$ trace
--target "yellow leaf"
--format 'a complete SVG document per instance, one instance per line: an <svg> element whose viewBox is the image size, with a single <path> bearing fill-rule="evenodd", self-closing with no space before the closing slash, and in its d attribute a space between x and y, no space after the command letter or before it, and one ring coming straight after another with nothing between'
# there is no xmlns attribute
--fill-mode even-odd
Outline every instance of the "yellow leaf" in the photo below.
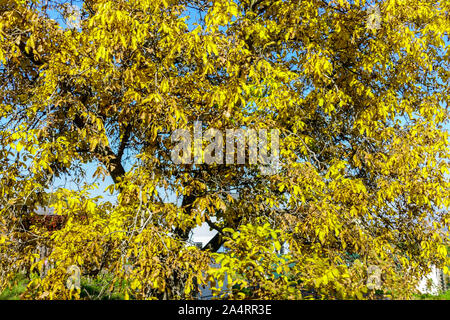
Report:
<svg viewBox="0 0 450 320"><path fill-rule="evenodd" d="M320 98L318 102L319 106L323 106L324 104L324 99L322 98Z"/></svg>

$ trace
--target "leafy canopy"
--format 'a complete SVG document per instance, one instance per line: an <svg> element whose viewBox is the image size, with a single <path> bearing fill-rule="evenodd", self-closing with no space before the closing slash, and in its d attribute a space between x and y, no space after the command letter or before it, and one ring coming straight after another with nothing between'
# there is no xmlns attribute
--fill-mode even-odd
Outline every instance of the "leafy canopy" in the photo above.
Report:
<svg viewBox="0 0 450 320"><path fill-rule="evenodd" d="M84 276L112 275L103 292L119 291L129 298L195 298L201 286L212 282L215 295L231 298L373 298L375 293L366 287L368 265L378 265L382 270L382 291L398 298L410 297L420 277L434 264L440 267L449 263L446 246L449 238L448 132L449 60L449 1L434 0L299 0L193 0L87 0L78 2L79 11L55 0L2 0L0 6L0 290L22 269L32 277L23 298L80 298L80 291L66 289L67 267L77 264ZM205 129L276 128L280 130L280 170L274 175L261 175L257 165L196 164L176 165L170 159L172 131L191 127L199 119ZM117 197L116 203L91 195L95 185L82 185L86 164L96 165L95 177L111 176L114 182L108 190ZM191 230L205 222L219 233L202 249L188 244ZM51 206L61 218L58 229L30 221L40 207ZM69 175L79 182L81 190L49 187ZM377 3L380 16L369 16L371 5ZM47 254L39 254L38 249L47 248Z"/></svg>

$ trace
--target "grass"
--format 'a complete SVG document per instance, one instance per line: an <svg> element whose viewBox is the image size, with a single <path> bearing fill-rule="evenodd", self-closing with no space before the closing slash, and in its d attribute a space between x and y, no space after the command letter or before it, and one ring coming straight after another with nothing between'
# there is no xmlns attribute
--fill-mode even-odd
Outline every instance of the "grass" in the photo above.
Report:
<svg viewBox="0 0 450 320"><path fill-rule="evenodd" d="M14 279L14 284L11 288L7 289L0 293L0 300L20 300L21 295L25 290L29 280L23 275L19 275Z"/></svg>
<svg viewBox="0 0 450 320"><path fill-rule="evenodd" d="M110 281L110 277L101 276L94 278L81 278L81 298L84 299L116 300L124 300L124 294L112 291L114 292L109 292L106 290L102 290L108 285ZM19 274L14 280L12 287L7 289L0 293L0 300L20 300L21 296L24 292L29 281L25 276L26 275ZM118 289L116 284L116 287L113 289Z"/></svg>
<svg viewBox="0 0 450 320"><path fill-rule="evenodd" d="M100 277L100 276L93 279L87 278L81 278L81 298L93 299L108 300L125 300L124 294L116 292L107 292L104 288L109 286L111 280L111 276L106 276ZM114 289L117 289L118 286L117 283Z"/></svg>
<svg viewBox="0 0 450 320"><path fill-rule="evenodd" d="M414 297L418 300L450 300L450 290L447 291L436 296L435 295L425 294L417 295Z"/></svg>

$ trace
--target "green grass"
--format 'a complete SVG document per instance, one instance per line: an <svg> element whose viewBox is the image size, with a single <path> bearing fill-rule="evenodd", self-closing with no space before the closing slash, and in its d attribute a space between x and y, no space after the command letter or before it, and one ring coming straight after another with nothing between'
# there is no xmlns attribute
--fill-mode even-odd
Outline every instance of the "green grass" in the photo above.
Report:
<svg viewBox="0 0 450 320"><path fill-rule="evenodd" d="M29 280L23 275L18 275L14 281L14 283L12 287L0 293L0 300L20 300L21 295L25 290Z"/></svg>
<svg viewBox="0 0 450 320"><path fill-rule="evenodd" d="M81 297L89 299L114 300L124 300L124 294L115 292L118 287L117 283L112 293L106 291L108 290L104 290L105 287L109 287L109 284L111 280L111 276L99 276L94 279L86 278L81 278Z"/></svg>
<svg viewBox="0 0 450 320"><path fill-rule="evenodd" d="M427 294L423 294L415 296L416 299L419 300L450 300L450 290L447 291L436 296L434 295Z"/></svg>
<svg viewBox="0 0 450 320"><path fill-rule="evenodd" d="M117 292L118 286L117 284L112 292L108 292L107 290L102 290L106 287L108 287L111 280L111 276L101 276L94 278L81 278L81 298L88 299L113 300L124 300L124 294ZM7 289L0 293L0 300L20 300L21 294L25 291L26 287L30 280L25 277L25 275L19 274L15 279L13 284L11 288Z"/></svg>

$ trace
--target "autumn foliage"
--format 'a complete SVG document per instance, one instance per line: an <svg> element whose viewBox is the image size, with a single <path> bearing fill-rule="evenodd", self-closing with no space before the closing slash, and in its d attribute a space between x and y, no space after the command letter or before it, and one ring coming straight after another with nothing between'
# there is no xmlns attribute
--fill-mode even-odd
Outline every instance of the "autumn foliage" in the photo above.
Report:
<svg viewBox="0 0 450 320"><path fill-rule="evenodd" d="M63 2L47 0L2 0L0 10L0 292L21 271L31 277L24 299L59 299L82 298L81 291L66 288L68 266L77 265L84 276L112 275L104 291L118 290L128 299L196 299L202 286L211 285L216 297L242 299L371 299L384 295L396 298L410 298L420 278L434 265L446 270L450 219L448 118L450 2L442 0L294 0L117 0L79 1L75 8ZM174 164L170 156L173 145L169 135L176 129L192 129L193 123L200 120L204 127L222 130L245 128L280 130L280 169L273 175L262 175L257 164ZM24 225L40 206L51 206L65 220L58 228L28 227ZM111 176L113 183L106 191L116 196L116 202L92 195L96 186L82 183L87 165L96 166L95 177ZM218 233L202 249L188 243L192 229L205 223ZM367 289L368 268L373 264L382 269L382 287L377 291ZM78 191L56 185L67 176L79 184ZM36 251L41 245L50 249L44 258Z"/></svg>

